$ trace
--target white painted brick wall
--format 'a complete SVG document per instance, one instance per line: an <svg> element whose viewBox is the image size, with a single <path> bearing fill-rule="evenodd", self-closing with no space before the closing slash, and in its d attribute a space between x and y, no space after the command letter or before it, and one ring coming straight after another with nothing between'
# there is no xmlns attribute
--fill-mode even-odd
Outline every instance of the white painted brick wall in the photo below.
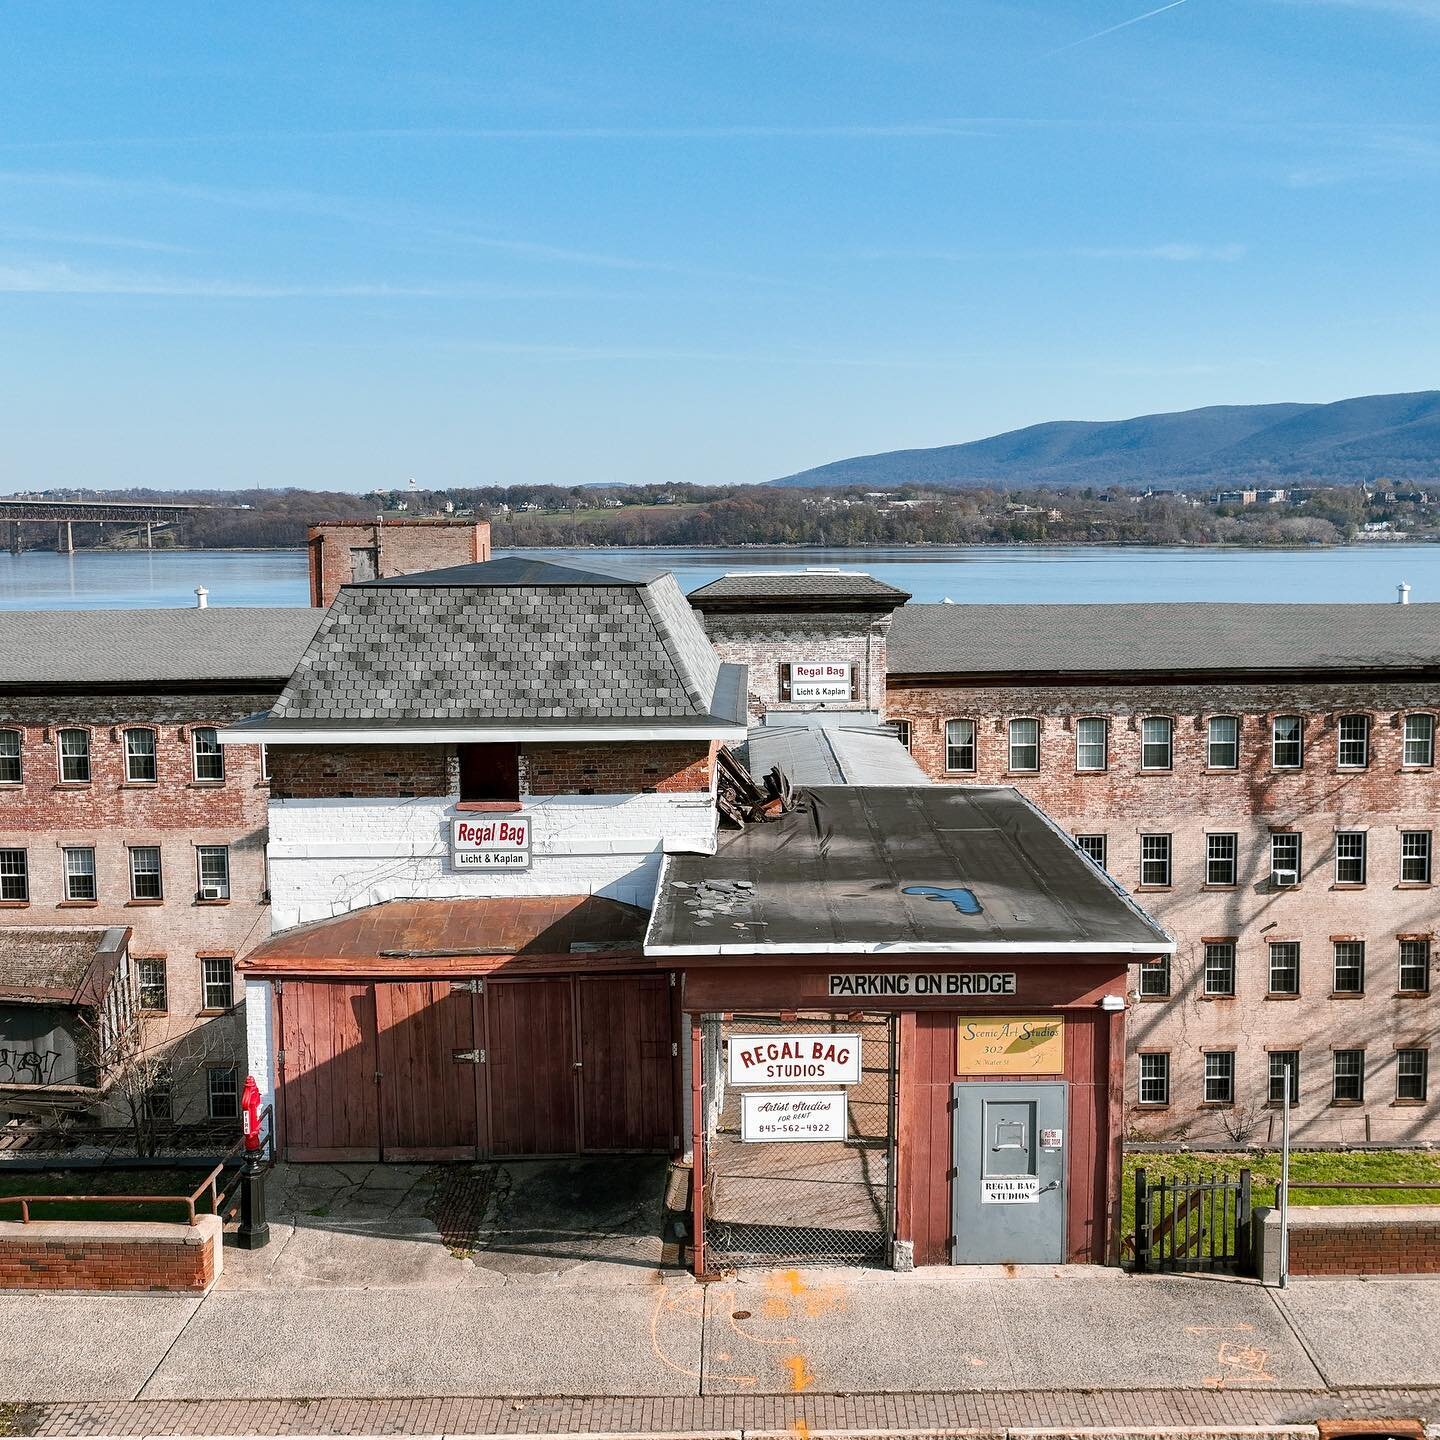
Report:
<svg viewBox="0 0 1440 1440"><path fill-rule="evenodd" d="M254 1076L259 1087L262 1106L272 1102L275 1087L272 994L270 981L247 979L245 985L245 1027L248 1073Z"/></svg>
<svg viewBox="0 0 1440 1440"><path fill-rule="evenodd" d="M533 817L532 866L522 873L453 872L449 860L449 823L455 813L452 801L435 797L403 801L363 799L274 800L269 807L269 862L272 931L393 899L410 898L480 898L545 894L595 894L650 908L663 853L714 853L718 818L710 793L533 797L525 802L525 812Z"/></svg>

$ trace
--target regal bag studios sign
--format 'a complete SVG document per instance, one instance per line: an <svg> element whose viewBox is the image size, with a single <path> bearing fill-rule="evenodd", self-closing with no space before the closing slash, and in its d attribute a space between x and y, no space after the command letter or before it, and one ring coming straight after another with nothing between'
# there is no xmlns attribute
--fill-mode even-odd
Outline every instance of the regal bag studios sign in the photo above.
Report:
<svg viewBox="0 0 1440 1440"><path fill-rule="evenodd" d="M518 813L454 817L451 822L451 860L453 868L459 870L528 870L531 864L532 816Z"/></svg>

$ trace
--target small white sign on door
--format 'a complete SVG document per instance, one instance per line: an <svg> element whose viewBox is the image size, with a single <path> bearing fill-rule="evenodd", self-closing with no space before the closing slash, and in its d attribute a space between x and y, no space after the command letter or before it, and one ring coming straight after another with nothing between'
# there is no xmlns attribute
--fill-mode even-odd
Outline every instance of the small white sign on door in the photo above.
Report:
<svg viewBox="0 0 1440 1440"><path fill-rule="evenodd" d="M1038 1179L1035 1175L1018 1174L1014 1175L985 1175L982 1179L981 1203L1038 1203L1040 1188Z"/></svg>
<svg viewBox="0 0 1440 1440"><path fill-rule="evenodd" d="M1061 1148L1063 1144L1063 1130L1057 1128L1051 1129L1042 1128L1040 1132L1040 1148Z"/></svg>
<svg viewBox="0 0 1440 1440"><path fill-rule="evenodd" d="M742 1141L762 1143L835 1140L845 1140L847 1133L846 1091L806 1093L746 1093L742 1095Z"/></svg>

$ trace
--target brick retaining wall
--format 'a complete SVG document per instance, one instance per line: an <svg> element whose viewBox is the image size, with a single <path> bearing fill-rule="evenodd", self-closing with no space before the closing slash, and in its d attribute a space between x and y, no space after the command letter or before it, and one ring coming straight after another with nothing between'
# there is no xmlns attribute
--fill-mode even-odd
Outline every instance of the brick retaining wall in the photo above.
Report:
<svg viewBox="0 0 1440 1440"><path fill-rule="evenodd" d="M62 1290L204 1292L215 1282L223 1263L221 1223L213 1216L202 1216L194 1227L184 1223L50 1221L0 1222L0 1290Z"/></svg>
<svg viewBox="0 0 1440 1440"><path fill-rule="evenodd" d="M1382 1205L1302 1207L1292 1205L1290 1210L1289 1267L1293 1276L1320 1276L1440 1273L1440 1205ZM1269 1208L1257 1211L1258 1254L1262 1267L1262 1277L1272 1284L1278 1281L1279 1211Z"/></svg>

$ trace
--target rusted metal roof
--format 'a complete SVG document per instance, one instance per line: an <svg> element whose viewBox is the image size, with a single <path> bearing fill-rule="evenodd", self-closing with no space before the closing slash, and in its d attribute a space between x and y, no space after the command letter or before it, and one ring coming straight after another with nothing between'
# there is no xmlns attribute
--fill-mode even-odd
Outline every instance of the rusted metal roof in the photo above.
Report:
<svg viewBox="0 0 1440 1440"><path fill-rule="evenodd" d="M562 961L570 968L589 959L603 969L618 960L634 963L640 959L647 911L620 902L588 895L472 899L391 901L281 932L249 952L238 968L253 976L302 974L373 975L475 974L501 968L532 969Z"/></svg>
<svg viewBox="0 0 1440 1440"><path fill-rule="evenodd" d="M96 1004L101 999L131 933L128 927L28 927L0 928L0 1000L69 1005Z"/></svg>

